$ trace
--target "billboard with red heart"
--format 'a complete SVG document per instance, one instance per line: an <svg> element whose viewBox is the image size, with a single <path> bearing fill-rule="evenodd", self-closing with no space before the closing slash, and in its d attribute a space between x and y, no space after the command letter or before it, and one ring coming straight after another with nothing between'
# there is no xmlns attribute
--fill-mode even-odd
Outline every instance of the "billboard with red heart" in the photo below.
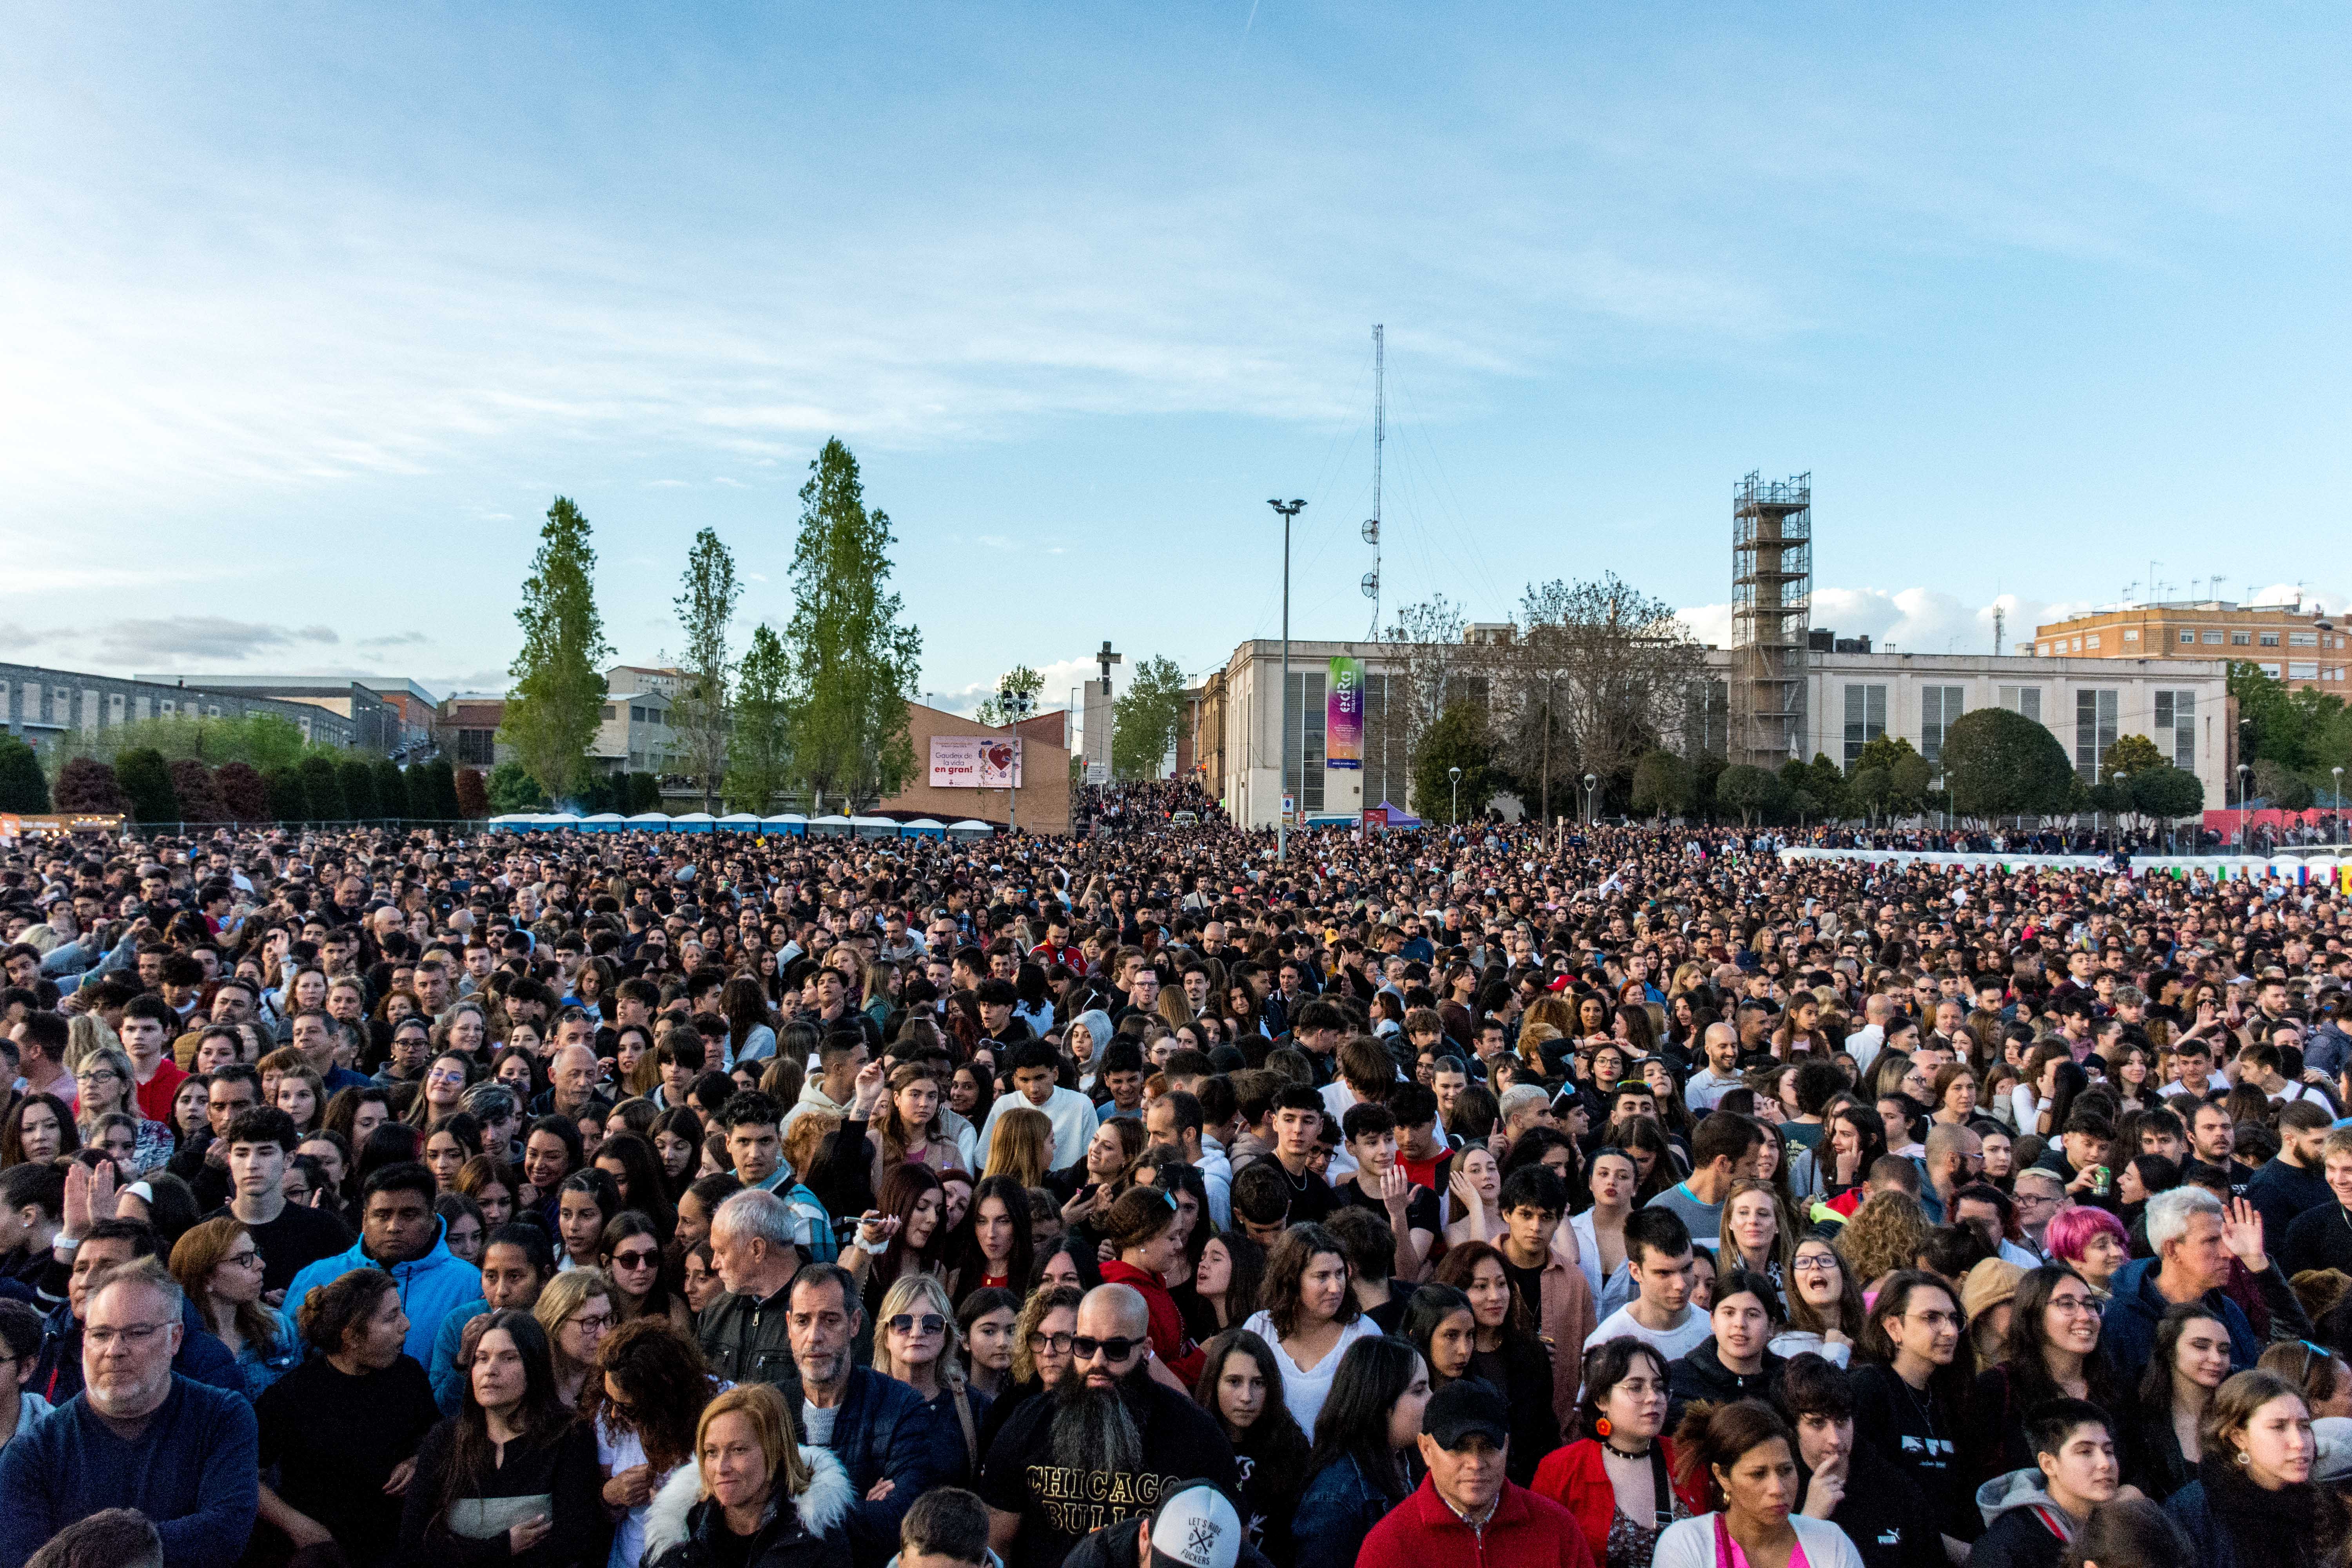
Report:
<svg viewBox="0 0 2352 1568"><path fill-rule="evenodd" d="M930 739L929 782L933 787L1001 789L1021 787L1022 747L1021 738L935 736Z"/></svg>

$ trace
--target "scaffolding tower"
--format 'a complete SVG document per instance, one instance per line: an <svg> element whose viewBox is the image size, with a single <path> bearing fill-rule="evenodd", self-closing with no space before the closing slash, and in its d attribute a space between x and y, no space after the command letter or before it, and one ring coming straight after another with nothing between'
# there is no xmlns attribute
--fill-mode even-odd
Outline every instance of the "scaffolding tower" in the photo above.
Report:
<svg viewBox="0 0 2352 1568"><path fill-rule="evenodd" d="M1752 470L1734 489L1734 630L1727 761L1776 770L1790 757L1803 758L1806 737L1806 671L1810 622L1811 554L1810 473L1768 485Z"/></svg>

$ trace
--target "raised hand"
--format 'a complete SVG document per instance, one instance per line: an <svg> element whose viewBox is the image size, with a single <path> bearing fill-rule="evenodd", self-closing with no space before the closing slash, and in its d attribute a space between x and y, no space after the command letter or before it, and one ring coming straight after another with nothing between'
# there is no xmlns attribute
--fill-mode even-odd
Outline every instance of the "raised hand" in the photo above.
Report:
<svg viewBox="0 0 2352 1568"><path fill-rule="evenodd" d="M1384 1205L1392 1213L1402 1213L1406 1209L1412 1184L1409 1176L1402 1165L1391 1165L1383 1174L1381 1181L1381 1194Z"/></svg>
<svg viewBox="0 0 2352 1568"><path fill-rule="evenodd" d="M2241 1260L2251 1272L2261 1274L2267 1267L2263 1220L2259 1211L2246 1198L2234 1199L2224 1207L2221 1238L2227 1250Z"/></svg>

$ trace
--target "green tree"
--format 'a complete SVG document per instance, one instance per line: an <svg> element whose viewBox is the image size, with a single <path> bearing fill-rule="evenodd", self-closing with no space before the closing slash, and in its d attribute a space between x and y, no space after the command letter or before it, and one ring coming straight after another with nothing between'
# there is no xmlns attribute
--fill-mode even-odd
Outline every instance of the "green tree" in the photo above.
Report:
<svg viewBox="0 0 2352 1568"><path fill-rule="evenodd" d="M179 805L172 785L168 763L157 750L142 747L119 752L114 763L117 780L131 806L135 819L145 826L182 820Z"/></svg>
<svg viewBox="0 0 2352 1568"><path fill-rule="evenodd" d="M1423 731L1412 759L1411 805L1423 820L1455 822L1458 801L1462 819L1483 814L1498 784L1485 711L1476 702L1463 700L1448 706ZM1458 792L1450 770L1461 769Z"/></svg>
<svg viewBox="0 0 2352 1568"><path fill-rule="evenodd" d="M648 772L635 772L628 774L623 814L633 816L659 809L662 805L657 776Z"/></svg>
<svg viewBox="0 0 2352 1568"><path fill-rule="evenodd" d="M394 821L405 820L413 815L410 806L406 776L399 763L384 757L374 764L373 786L379 814L385 818Z"/></svg>
<svg viewBox="0 0 2352 1568"><path fill-rule="evenodd" d="M1985 821L2017 816L2055 814L2065 810L2075 774L2062 742L2040 723L2002 707L1969 710L1947 731L1942 756L1946 785L1956 813Z"/></svg>
<svg viewBox="0 0 2352 1568"><path fill-rule="evenodd" d="M1153 654L1136 667L1125 691L1114 700L1112 757L1114 776L1123 779L1156 779L1163 776L1183 721L1185 683L1181 669L1169 658Z"/></svg>
<svg viewBox="0 0 2352 1568"><path fill-rule="evenodd" d="M376 796L374 767L372 763L362 758L352 758L340 763L336 769L347 812L352 820L367 821L381 819L384 814Z"/></svg>
<svg viewBox="0 0 2352 1568"><path fill-rule="evenodd" d="M1810 766L1806 790L1817 804L1816 809L1825 820L1841 820L1857 815L1843 770L1825 753L1817 752Z"/></svg>
<svg viewBox="0 0 2352 1568"><path fill-rule="evenodd" d="M263 776L268 791L269 816L275 821L281 823L299 823L310 817L310 804L303 779L296 766L284 766L268 770Z"/></svg>
<svg viewBox="0 0 2352 1568"><path fill-rule="evenodd" d="M1717 781L1717 799L1725 806L1739 813L1743 829L1750 825L1754 817L1773 809L1783 798L1780 782L1773 773L1762 768L1748 764L1727 765Z"/></svg>
<svg viewBox="0 0 2352 1568"><path fill-rule="evenodd" d="M169 763L172 784L178 807L179 821L191 824L219 824L231 820L215 771L196 759L187 758Z"/></svg>
<svg viewBox="0 0 2352 1568"><path fill-rule="evenodd" d="M487 780L488 803L492 814L500 816L522 812L544 812L550 809L550 798L538 781L520 761L511 760L495 764Z"/></svg>
<svg viewBox="0 0 2352 1568"><path fill-rule="evenodd" d="M1900 814L1916 813L1925 807L1933 782L1933 770L1923 756L1914 751L1906 755L1897 757L1889 770L1892 795L1895 807Z"/></svg>
<svg viewBox="0 0 2352 1568"><path fill-rule="evenodd" d="M308 810L308 819L324 823L350 820L349 807L344 797L340 771L333 759L322 755L305 758L296 770L300 778Z"/></svg>
<svg viewBox="0 0 2352 1568"><path fill-rule="evenodd" d="M2291 766L2269 757L2258 757L2253 765L2252 785L2255 797L2273 808L2286 810L2308 809L2314 803L2315 793L2308 780Z"/></svg>
<svg viewBox="0 0 2352 1568"><path fill-rule="evenodd" d="M453 821L466 818L471 815L461 811L453 764L446 758L436 758L413 767L408 773L410 816L422 821Z"/></svg>
<svg viewBox="0 0 2352 1568"><path fill-rule="evenodd" d="M498 739L514 748L520 763L550 798L571 794L583 769L585 751L598 730L607 689L598 663L610 654L593 597L594 552L588 521L569 499L558 495L549 510L530 576L526 580L516 616L523 634L522 648L509 669L514 682Z"/></svg>
<svg viewBox="0 0 2352 1568"><path fill-rule="evenodd" d="M697 534L674 605L685 636L684 680L672 700L669 723L676 739L674 756L700 781L705 812L713 810L729 762L730 687L730 625L740 596L733 558L713 530L706 527Z"/></svg>
<svg viewBox="0 0 2352 1568"><path fill-rule="evenodd" d="M1683 813L1690 804L1693 784L1692 771L1680 756L1660 748L1643 754L1634 766L1630 798L1631 809L1638 815L1664 817Z"/></svg>
<svg viewBox="0 0 2352 1568"><path fill-rule="evenodd" d="M1859 766L1847 780L1849 795L1859 809L1874 825L1880 812L1888 808L1892 798L1893 784L1890 771L1885 765Z"/></svg>
<svg viewBox="0 0 2352 1568"><path fill-rule="evenodd" d="M2161 765L2130 774L2127 782L2134 807L2146 816L2159 820L2178 819L2200 814L2204 808L2204 786L2193 772L2170 765Z"/></svg>
<svg viewBox="0 0 2352 1568"><path fill-rule="evenodd" d="M37 753L30 745L14 737L0 734L0 812L44 814L50 810L50 794Z"/></svg>
<svg viewBox="0 0 2352 1568"><path fill-rule="evenodd" d="M763 621L754 629L738 673L733 721L727 751L725 801L729 810L768 815L772 801L791 786L793 757L792 673L787 651L772 628ZM657 786L648 805L631 805L631 813L659 808ZM629 796L634 804L640 793L634 785Z"/></svg>
<svg viewBox="0 0 2352 1568"><path fill-rule="evenodd" d="M2109 746L2101 761L2100 777L2112 778L2120 772L2127 776L2167 764L2167 761L2153 742L2144 735L2133 734L2120 737Z"/></svg>
<svg viewBox="0 0 2352 1568"><path fill-rule="evenodd" d="M907 709L919 679L921 639L916 628L901 624L902 600L888 589L893 536L887 514L865 505L856 459L838 438L829 440L810 465L811 477L800 492L803 509L792 572L795 609L783 636L792 670L793 749L797 769L815 792L812 814L822 812L826 794L839 793L843 809L856 810L903 787L916 771Z"/></svg>
<svg viewBox="0 0 2352 1568"><path fill-rule="evenodd" d="M1013 721L1004 701L1006 693L1017 693L1032 700L1033 705L1042 691L1045 679L1038 671L1025 665L1017 665L1002 677L995 689L976 707L973 717L977 722L992 727L1003 727Z"/></svg>

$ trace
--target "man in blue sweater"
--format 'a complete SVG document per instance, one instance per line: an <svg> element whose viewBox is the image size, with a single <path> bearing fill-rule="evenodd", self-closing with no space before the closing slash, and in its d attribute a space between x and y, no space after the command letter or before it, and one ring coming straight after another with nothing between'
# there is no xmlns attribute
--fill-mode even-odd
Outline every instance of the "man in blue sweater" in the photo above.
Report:
<svg viewBox="0 0 2352 1568"><path fill-rule="evenodd" d="M74 1246L63 1300L46 1317L42 1344L26 1386L54 1405L61 1405L81 1391L85 1358L84 1326L91 1280L111 1268L151 1258L159 1263L157 1237L144 1221L111 1218L89 1223ZM246 1382L234 1355L204 1321L193 1303L181 1299L182 1333L171 1370L195 1382L243 1394Z"/></svg>
<svg viewBox="0 0 2352 1568"><path fill-rule="evenodd" d="M451 1310L482 1298L479 1270L448 1251L443 1240L443 1226L433 1208L437 1185L430 1170L421 1163L406 1162L381 1167L367 1177L362 1198L362 1238L354 1247L309 1265L297 1274L288 1290L281 1311L290 1342L301 1342L296 1317L309 1291L357 1268L381 1268L392 1275L411 1326L403 1349L422 1366L431 1366L436 1334Z"/></svg>
<svg viewBox="0 0 2352 1568"><path fill-rule="evenodd" d="M258 1497L257 1423L245 1397L177 1376L171 1368L182 1338L182 1292L158 1261L150 1258L110 1268L93 1277L83 1338L83 1391L0 1450L0 1568L19 1568L58 1531L103 1509L134 1507L154 1521L171 1568L232 1568L241 1556L256 1519Z"/></svg>

